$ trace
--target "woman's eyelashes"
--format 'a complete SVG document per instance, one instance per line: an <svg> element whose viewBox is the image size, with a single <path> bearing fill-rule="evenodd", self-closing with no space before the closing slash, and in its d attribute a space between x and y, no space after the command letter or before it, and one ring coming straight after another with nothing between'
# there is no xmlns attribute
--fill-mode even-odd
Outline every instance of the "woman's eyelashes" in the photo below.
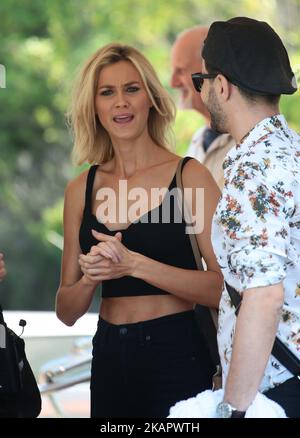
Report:
<svg viewBox="0 0 300 438"><path fill-rule="evenodd" d="M126 91L130 93L134 93L138 91L139 91L140 88L136 86L131 86L129 87L128 87Z"/></svg>
<svg viewBox="0 0 300 438"><path fill-rule="evenodd" d="M111 89L104 89L106 90L101 90L99 94L103 96L107 96L111 95L112 91Z"/></svg>
<svg viewBox="0 0 300 438"><path fill-rule="evenodd" d="M126 92L131 94L134 93L138 92L140 89L140 87L134 86L130 86L125 89ZM114 90L112 89L105 89L100 91L100 95L105 96L111 96L114 92Z"/></svg>

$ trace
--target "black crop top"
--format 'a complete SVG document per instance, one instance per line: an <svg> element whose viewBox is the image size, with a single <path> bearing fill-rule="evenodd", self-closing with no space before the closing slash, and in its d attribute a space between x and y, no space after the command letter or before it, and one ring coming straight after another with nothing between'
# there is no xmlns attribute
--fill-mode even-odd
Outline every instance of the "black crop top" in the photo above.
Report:
<svg viewBox="0 0 300 438"><path fill-rule="evenodd" d="M165 197L160 205L146 213L137 221L130 224L126 229L120 230L122 233L122 242L128 249L163 263L185 269L197 269L189 237L185 232L186 225L183 219L179 222L176 213L178 214L177 202L173 196L169 196L170 190L176 187L176 173L171 182ZM87 178L85 205L82 221L79 234L79 239L82 252L85 254L89 252L91 247L99 242L92 236L91 229L110 235L114 235L118 230L111 231L93 215L91 207L93 186L95 175L98 165L95 165L90 168ZM108 297L138 296L149 295L165 295L169 293L142 280L128 276L117 279L103 281L102 286L102 297ZM162 221L162 212L163 206L166 202L170 202L170 219L167 223ZM151 223L151 214L160 219ZM190 158L191 157L185 157L183 167Z"/></svg>

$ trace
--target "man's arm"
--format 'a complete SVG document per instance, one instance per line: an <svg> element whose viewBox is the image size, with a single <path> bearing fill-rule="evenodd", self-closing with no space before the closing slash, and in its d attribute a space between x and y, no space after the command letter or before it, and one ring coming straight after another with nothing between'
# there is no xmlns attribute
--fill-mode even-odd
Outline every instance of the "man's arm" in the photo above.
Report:
<svg viewBox="0 0 300 438"><path fill-rule="evenodd" d="M282 282L271 286L259 287L245 290L243 293L243 299L237 319L230 367L226 383L224 401L229 403L240 411L246 411L258 392L262 377L274 343L279 322L280 313L284 299L284 291Z"/></svg>

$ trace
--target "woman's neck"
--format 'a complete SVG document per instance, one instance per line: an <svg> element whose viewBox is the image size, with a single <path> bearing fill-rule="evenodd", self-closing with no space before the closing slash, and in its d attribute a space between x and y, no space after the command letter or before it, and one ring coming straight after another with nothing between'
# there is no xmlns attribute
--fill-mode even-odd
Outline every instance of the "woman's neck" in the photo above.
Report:
<svg viewBox="0 0 300 438"><path fill-rule="evenodd" d="M125 179L129 178L138 171L153 165L157 162L157 155L161 148L154 143L149 137L148 139L143 142L139 140L138 142L130 141L123 141L114 142L113 146L114 150L113 166L116 174Z"/></svg>

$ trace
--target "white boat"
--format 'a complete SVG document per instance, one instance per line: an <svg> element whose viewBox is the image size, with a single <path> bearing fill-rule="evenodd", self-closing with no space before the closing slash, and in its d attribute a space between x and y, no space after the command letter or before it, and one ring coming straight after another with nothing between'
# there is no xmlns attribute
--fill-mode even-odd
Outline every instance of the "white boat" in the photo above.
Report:
<svg viewBox="0 0 300 438"><path fill-rule="evenodd" d="M92 339L97 327L98 313L88 313L78 320L74 326L68 327L58 320L54 312L32 311L4 311L4 318L8 326L17 334L21 334L23 328L18 325L21 318L27 322L22 335L25 342L26 355L37 378L42 396L42 409L40 417L89 417L90 407L90 393L89 388Z"/></svg>

